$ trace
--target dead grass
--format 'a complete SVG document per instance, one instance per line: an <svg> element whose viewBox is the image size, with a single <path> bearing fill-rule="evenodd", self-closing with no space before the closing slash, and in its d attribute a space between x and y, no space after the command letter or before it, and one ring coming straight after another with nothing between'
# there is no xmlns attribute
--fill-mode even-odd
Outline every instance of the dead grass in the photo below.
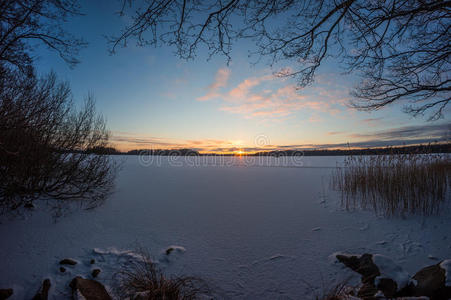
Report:
<svg viewBox="0 0 451 300"><path fill-rule="evenodd" d="M194 277L166 277L163 273L151 259L147 251L139 251L142 259L133 261L122 267L114 276L115 288L116 294L122 299L177 300L184 300L197 299L202 296L210 294L207 284L201 279Z"/></svg>
<svg viewBox="0 0 451 300"><path fill-rule="evenodd" d="M341 192L343 206L347 209L361 208L366 209L373 209L376 213L388 216L410 214L417 214L430 215L439 213L445 200L450 198L449 188L451 184L451 162L449 156L445 154L397 154L394 149L390 155L365 156L350 156L346 158L343 167L337 167L332 177L332 186Z"/></svg>
<svg viewBox="0 0 451 300"><path fill-rule="evenodd" d="M351 295L353 294L352 289L352 288L347 286L347 281L345 281L334 286L327 292L321 297L316 297L316 300L347 300L351 299Z"/></svg>

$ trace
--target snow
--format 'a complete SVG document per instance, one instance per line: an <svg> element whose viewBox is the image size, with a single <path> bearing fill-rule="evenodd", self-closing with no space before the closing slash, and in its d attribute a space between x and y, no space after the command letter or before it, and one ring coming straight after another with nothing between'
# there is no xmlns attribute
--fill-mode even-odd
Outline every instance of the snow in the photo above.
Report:
<svg viewBox="0 0 451 300"><path fill-rule="evenodd" d="M169 251L173 251L181 253L185 252L187 250L184 247L175 245L172 245L168 247L165 252L166 254Z"/></svg>
<svg viewBox="0 0 451 300"><path fill-rule="evenodd" d="M78 289L75 293L74 298L77 300L86 300L86 298L81 294L79 290Z"/></svg>
<svg viewBox="0 0 451 300"><path fill-rule="evenodd" d="M440 263L440 267L445 270L445 285L447 286L451 286L451 259L447 259Z"/></svg>
<svg viewBox="0 0 451 300"><path fill-rule="evenodd" d="M17 218L2 217L0 227L1 244L0 249L0 288L14 288L14 299L31 299L45 278L51 278L52 286L51 299L60 299L69 292L68 284L77 274L88 279L94 267L102 270L97 279L110 289L112 276L120 265L141 257L137 249L146 248L156 263L168 274L197 276L206 280L215 294L215 298L254 299L311 299L352 275L351 282L359 282L360 276L340 264L331 262L328 258L333 252L362 253L378 253L391 258L398 265L411 274L432 263L428 257L431 253L440 260L450 258L451 219L448 209L438 216L407 216L403 218L383 218L370 211L346 211L341 208L339 193L329 189L328 179L334 167L343 161L343 157L303 157L301 162L274 158L261 161L235 157L190 157L188 162L183 158L153 157L150 162L137 156L115 157L124 161L123 168L119 173L115 192L102 207L87 211L76 210L55 222L48 213L37 209L33 214ZM66 272L61 274L58 262L65 258L72 258L80 262L74 266L65 266ZM168 255L164 254L169 247L176 249ZM95 264L90 264L90 259L95 259Z"/></svg>
<svg viewBox="0 0 451 300"><path fill-rule="evenodd" d="M397 285L397 289L398 291L407 286L410 281L410 277L409 273L404 270L391 259L383 255L378 254L374 254L372 258L373 262L378 268L381 275L375 278L375 283L377 287L380 279L385 278L389 278L395 281Z"/></svg>

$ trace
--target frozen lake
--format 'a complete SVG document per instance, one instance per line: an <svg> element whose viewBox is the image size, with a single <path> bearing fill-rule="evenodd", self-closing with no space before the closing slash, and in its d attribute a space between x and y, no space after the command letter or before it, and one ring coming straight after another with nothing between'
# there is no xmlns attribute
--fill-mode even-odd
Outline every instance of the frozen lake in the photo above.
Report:
<svg viewBox="0 0 451 300"><path fill-rule="evenodd" d="M49 214L39 213L12 220L3 218L0 227L1 244L0 249L0 287L13 287L17 293L16 299L34 294L43 278L50 277L57 285L52 294L55 299L61 296L67 282L77 274L85 275L89 267L84 265L71 269L63 275L58 273L58 261L63 258L72 257L82 262L87 261L94 255L103 256L95 251L109 254L144 246L157 260L171 244L183 247L187 251L176 253L160 264L168 274L193 275L204 278L215 292L215 299L308 299L320 294L323 287L330 288L330 283L347 277L350 273L328 257L336 251L355 253L380 253L391 257L409 272L451 257L451 219L448 209L439 216L407 216L403 218L387 218L376 216L370 211L347 212L341 208L339 194L330 189L330 175L334 167L343 161L343 157L314 157L274 158L226 157L148 157L128 156L114 158L123 161L123 168L119 173L115 192L102 207L88 211L75 211L54 223ZM108 285L114 263L111 259L98 257L102 271L99 279Z"/></svg>

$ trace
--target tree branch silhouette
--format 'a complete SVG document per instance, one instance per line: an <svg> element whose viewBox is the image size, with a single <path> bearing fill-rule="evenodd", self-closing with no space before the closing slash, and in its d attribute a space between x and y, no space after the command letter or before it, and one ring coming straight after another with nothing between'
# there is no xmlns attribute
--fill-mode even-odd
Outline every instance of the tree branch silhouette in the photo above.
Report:
<svg viewBox="0 0 451 300"><path fill-rule="evenodd" d="M315 75L322 62L330 57L339 59L345 72L354 72L360 75L361 81L352 92L354 100L350 105L361 110L376 110L395 102L404 102L406 111L416 116L426 114L430 120L441 118L450 100L450 51L451 1L407 0L368 1L360 0L248 0L218 0L210 2L202 1L163 0L145 1L143 7L137 7L135 0L123 0L121 15L132 15L132 21L119 36L110 38L112 53L120 46L126 46L131 38L141 46L166 44L175 47L178 56L185 59L194 59L199 47L206 47L210 56L217 54L225 55L230 61L233 43L241 39L252 39L257 47L252 53L260 58L269 57L271 65L283 61L296 62L295 67L283 70L277 75L295 78L300 88L310 85L315 79Z"/></svg>

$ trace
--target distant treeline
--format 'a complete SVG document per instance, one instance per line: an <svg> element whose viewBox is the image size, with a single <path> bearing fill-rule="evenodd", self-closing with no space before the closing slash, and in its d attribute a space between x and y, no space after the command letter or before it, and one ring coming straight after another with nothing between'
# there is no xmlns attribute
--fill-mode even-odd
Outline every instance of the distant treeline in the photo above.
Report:
<svg viewBox="0 0 451 300"><path fill-rule="evenodd" d="M357 155L376 155L399 154L413 154L442 153L451 153L451 143L444 144L434 144L396 147L386 147L359 149L321 149L299 150L287 150L265 151L249 154L244 153L239 155L256 156L273 156L277 157L282 156L334 156ZM237 156L238 154L231 153L227 154L213 153L199 153L198 151L190 149L149 149L131 150L126 152L122 152L112 147L96 147L85 152L89 153L115 155L148 155L171 156Z"/></svg>
<svg viewBox="0 0 451 300"><path fill-rule="evenodd" d="M440 153L451 153L451 143L446 144L422 145L411 146L393 147L368 148L364 149L330 149L332 150L324 149L302 150L289 150L279 151L259 152L252 155L257 156L294 156L302 152L304 156L335 156L358 155L377 155L400 154L417 154Z"/></svg>

